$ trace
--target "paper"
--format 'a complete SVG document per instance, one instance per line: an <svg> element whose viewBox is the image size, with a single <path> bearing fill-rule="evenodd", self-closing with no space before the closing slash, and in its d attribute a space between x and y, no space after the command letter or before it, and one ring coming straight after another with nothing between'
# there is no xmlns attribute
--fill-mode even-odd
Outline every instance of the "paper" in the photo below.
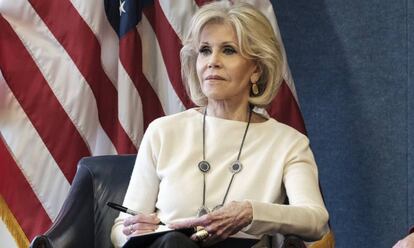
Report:
<svg viewBox="0 0 414 248"><path fill-rule="evenodd" d="M158 229L153 232L140 234L141 235L134 236L129 239L122 248L131 248L144 247L148 246L153 243L156 239L169 232L176 231L183 233L188 236L192 235L194 232L194 228L190 228L178 229L177 230L169 228L168 227L164 225L160 225Z"/></svg>
<svg viewBox="0 0 414 248"><path fill-rule="evenodd" d="M166 232L174 230L175 229L172 229L165 225L159 225L157 229L155 231L147 233L144 233L137 235L137 237L140 236L150 235L155 233L162 232Z"/></svg>

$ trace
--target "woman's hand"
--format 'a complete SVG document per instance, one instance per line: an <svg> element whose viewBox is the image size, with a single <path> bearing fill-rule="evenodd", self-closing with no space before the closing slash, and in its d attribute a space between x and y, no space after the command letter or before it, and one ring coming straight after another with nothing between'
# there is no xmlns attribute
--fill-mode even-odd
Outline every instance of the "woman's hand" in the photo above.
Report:
<svg viewBox="0 0 414 248"><path fill-rule="evenodd" d="M411 233L411 234L407 236L403 239L397 242L393 247L394 248L414 248L414 233Z"/></svg>
<svg viewBox="0 0 414 248"><path fill-rule="evenodd" d="M139 214L129 217L125 219L123 224L124 224L123 232L127 237L133 236L144 233L155 231L158 227L160 220L155 213L150 214L146 214L140 213Z"/></svg>
<svg viewBox="0 0 414 248"><path fill-rule="evenodd" d="M203 246L208 246L226 239L230 236L240 231L241 229L250 224L253 218L253 210L250 202L246 201L240 202L232 201L219 209L198 218L191 219L175 222L170 224L169 227L175 229L191 227L201 227L208 232L207 238L203 239ZM191 239L198 241L198 237L194 234Z"/></svg>

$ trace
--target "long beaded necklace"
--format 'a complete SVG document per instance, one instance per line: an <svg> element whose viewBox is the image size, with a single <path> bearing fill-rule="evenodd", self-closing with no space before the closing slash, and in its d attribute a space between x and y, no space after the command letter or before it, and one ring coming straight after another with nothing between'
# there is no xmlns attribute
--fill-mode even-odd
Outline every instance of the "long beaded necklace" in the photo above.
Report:
<svg viewBox="0 0 414 248"><path fill-rule="evenodd" d="M197 214L199 217L208 213L211 212L209 208L205 205L206 195L206 175L209 171L211 167L207 161L205 157L205 135L206 133L205 128L207 109L205 107L203 115L203 160L198 163L198 169L202 172L203 176L203 197L202 206L198 209ZM249 115L248 120L244 134L242 140L238 154L237 158L234 162L230 164L229 169L232 174L232 176L226 190L225 194L223 198L222 203L214 207L212 211L217 209L223 206L227 197L230 188L234 178L236 174L242 170L242 164L239 159L241 154L245 139L251 120L252 113L252 109L249 107Z"/></svg>

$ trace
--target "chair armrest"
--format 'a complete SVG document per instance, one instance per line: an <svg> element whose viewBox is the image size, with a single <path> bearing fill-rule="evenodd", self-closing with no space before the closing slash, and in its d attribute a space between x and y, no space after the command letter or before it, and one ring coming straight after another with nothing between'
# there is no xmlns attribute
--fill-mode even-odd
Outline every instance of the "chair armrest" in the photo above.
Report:
<svg viewBox="0 0 414 248"><path fill-rule="evenodd" d="M30 248L53 248L53 247L50 242L50 241L47 236L43 235L37 235L33 240L30 245Z"/></svg>

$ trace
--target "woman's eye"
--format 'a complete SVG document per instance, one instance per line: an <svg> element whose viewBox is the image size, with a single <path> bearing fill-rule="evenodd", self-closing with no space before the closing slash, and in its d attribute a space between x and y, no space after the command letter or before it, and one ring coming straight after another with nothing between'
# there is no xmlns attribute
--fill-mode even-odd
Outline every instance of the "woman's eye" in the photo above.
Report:
<svg viewBox="0 0 414 248"><path fill-rule="evenodd" d="M223 53L227 55L230 55L236 53L236 50L234 48L230 47L226 47L223 49Z"/></svg>
<svg viewBox="0 0 414 248"><path fill-rule="evenodd" d="M207 47L202 47L199 49L199 53L203 55L208 55L210 53L210 49Z"/></svg>

